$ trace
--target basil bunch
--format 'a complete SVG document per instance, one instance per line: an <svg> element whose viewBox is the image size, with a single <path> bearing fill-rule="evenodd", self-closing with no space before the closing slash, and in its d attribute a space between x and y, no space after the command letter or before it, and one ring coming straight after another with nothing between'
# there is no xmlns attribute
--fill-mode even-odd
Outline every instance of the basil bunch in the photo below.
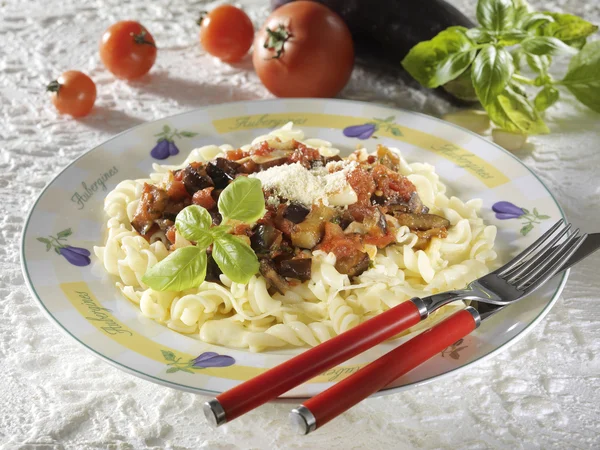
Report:
<svg viewBox="0 0 600 450"><path fill-rule="evenodd" d="M576 16L569 14L532 11L525 0L478 0L476 15L480 26L476 28L451 27L441 32L431 40L422 42L413 47L402 62L403 67L423 86L431 88L442 86L460 98L469 99L477 97L493 122L502 129L512 132L531 134L549 133L548 129L540 114L559 99L560 93L557 87L564 86L581 102L595 111L600 112L600 41L586 43L587 37L596 32L598 27ZM559 54L572 55L568 71L562 80L555 80L549 73L552 57ZM533 79L521 75L520 70L524 60L536 75ZM539 89L533 101L527 95L525 84Z"/></svg>
<svg viewBox="0 0 600 450"><path fill-rule="evenodd" d="M207 267L207 248L212 245L212 256L223 273L231 280L238 283L247 283L259 269L258 259L251 247L236 237L227 232L232 228L227 222L236 221L250 224L262 217L265 212L264 197L260 180L254 178L238 177L222 191L218 201L218 208L223 218L222 225L212 227L212 217L206 209L196 205L188 206L177 215L175 225L178 232L186 239L197 245L180 248L147 270L142 279L147 286L158 291L180 291L199 286L205 279Z"/></svg>

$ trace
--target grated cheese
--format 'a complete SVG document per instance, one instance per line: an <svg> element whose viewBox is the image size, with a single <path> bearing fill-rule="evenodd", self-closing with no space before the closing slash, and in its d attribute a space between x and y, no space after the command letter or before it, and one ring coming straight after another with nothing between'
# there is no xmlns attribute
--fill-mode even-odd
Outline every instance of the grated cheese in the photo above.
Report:
<svg viewBox="0 0 600 450"><path fill-rule="evenodd" d="M297 202L309 207L320 202L327 206L344 206L357 202L357 196L347 181L346 175L357 167L356 162L349 162L345 161L344 164L337 163L330 163L325 167L318 167L310 170L298 163L276 166L260 172L249 175L260 180L265 190L272 190L279 196L293 202ZM337 170L332 172L329 170Z"/></svg>

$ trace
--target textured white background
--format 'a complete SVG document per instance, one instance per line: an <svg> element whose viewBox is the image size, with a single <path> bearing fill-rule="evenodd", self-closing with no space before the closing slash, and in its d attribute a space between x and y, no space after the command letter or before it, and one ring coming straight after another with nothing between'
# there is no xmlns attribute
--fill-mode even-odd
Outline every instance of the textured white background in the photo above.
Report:
<svg viewBox="0 0 600 450"><path fill-rule="evenodd" d="M18 242L26 213L45 184L77 156L111 136L136 124L209 104L270 96L252 71L249 59L231 68L204 54L198 43L195 19L205 2L181 1L52 0L44 2L0 1L0 274L0 448L96 448L259 449L282 448L398 449L405 448L444 449L531 449L600 448L600 300L599 253L574 269L561 301L532 333L509 350L457 377L403 393L366 401L308 438L294 436L286 425L289 405L269 404L214 432L205 424L200 407L206 398L161 387L128 375L96 359L61 333L43 316L25 286L19 265ZM552 135L536 138L518 156L540 176L558 198L572 221L588 231L600 231L600 116L567 99L547 113ZM136 83L117 82L100 64L96 45L104 28L114 21L132 18L141 21L152 32L161 50L150 76ZM429 93L408 88L392 77L356 70L342 97L374 101L438 115L450 110L450 106ZM98 98L93 114L80 121L57 115L44 93L44 85L66 69L81 69L97 82ZM566 10L600 23L600 8L598 0L549 0L543 7L552 10ZM242 3L258 24L266 16L266 1L253 0ZM465 12L473 12L475 0L460 0L457 5Z"/></svg>

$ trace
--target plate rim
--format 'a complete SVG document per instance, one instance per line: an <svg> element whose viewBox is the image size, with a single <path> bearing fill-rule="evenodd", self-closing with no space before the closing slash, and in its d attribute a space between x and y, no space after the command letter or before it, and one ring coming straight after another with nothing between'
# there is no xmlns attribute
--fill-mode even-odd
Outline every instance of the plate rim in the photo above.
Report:
<svg viewBox="0 0 600 450"><path fill-rule="evenodd" d="M111 359L89 346L74 335L47 309L32 283L25 258L25 239L31 218L39 202L46 192L59 177L72 166L87 155L107 143L119 138L123 135L137 129L158 121L172 119L179 116L207 110L221 106L232 106L253 103L284 102L288 103L305 102L336 102L374 106L384 108L422 117L429 120L433 120L460 130L495 147L515 160L536 178L550 196L558 209L563 220L567 220L566 214L554 195L537 174L515 155L492 141L487 140L477 133L437 117L403 108L385 105L380 103L337 98L326 99L320 98L271 98L265 99L247 100L212 104L163 117L139 124L124 130L84 152L58 172L44 187L38 195L30 208L22 230L20 242L20 259L22 272L27 286L46 317L65 334L74 339L87 350L104 361L117 368L140 378L168 387L202 395L214 395L222 392L187 386L179 383L158 378L130 367ZM518 334L508 341L486 354L464 365L452 369L440 374L401 386L386 388L380 390L369 397L375 397L392 394L413 388L456 375L461 372L493 357L500 352L504 351L522 339L546 316L557 301L564 289L570 273L570 269L563 272L560 282L551 296L550 300L534 320ZM304 399L308 397L279 397L273 401L285 403Z"/></svg>

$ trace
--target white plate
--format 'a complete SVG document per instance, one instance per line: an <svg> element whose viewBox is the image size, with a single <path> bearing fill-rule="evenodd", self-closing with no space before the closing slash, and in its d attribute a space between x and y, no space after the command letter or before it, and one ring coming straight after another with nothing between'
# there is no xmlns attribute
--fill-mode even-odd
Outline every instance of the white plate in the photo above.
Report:
<svg viewBox="0 0 600 450"><path fill-rule="evenodd" d="M325 139L349 154L359 142L371 149L378 143L399 148L409 162L432 163L452 194L462 199L480 198L484 201L481 214L485 222L498 226L497 249L501 261L506 261L538 237L564 214L551 193L532 172L510 153L472 133L440 120L420 114L364 103L339 100L282 99L223 104L189 112L141 125L122 133L88 152L68 166L43 191L34 205L25 226L21 251L23 270L32 293L48 316L64 331L98 356L124 370L154 382L192 392L213 394L221 392L284 361L302 349L272 351L260 354L214 346L175 332L142 316L138 308L123 297L92 254L89 265L86 253L95 245L102 245L105 220L103 206L104 196L122 180L148 177L154 160L151 153L164 126L188 132L174 141L181 153L168 157L167 164L180 164L191 149L204 145L228 143L237 146L250 142L254 138L291 120L309 136ZM379 394L390 393L466 369L474 363L505 349L538 323L557 299L567 279L567 272L529 298L496 314L471 335L398 380ZM316 394L398 345L398 341L381 344L287 393L285 397L306 397ZM215 352L233 357L236 363L228 367L211 367L191 373L181 372L169 373L167 363L175 358L188 361L206 352ZM56 237L62 231L63 243L83 250L63 250L63 254L50 250L40 238ZM359 138L346 137L343 132L345 128L368 123L378 124L371 135L364 133ZM505 210L510 215L497 217L491 207L498 202L510 202L516 206ZM524 214L535 209L544 219L524 229L529 220Z"/></svg>

